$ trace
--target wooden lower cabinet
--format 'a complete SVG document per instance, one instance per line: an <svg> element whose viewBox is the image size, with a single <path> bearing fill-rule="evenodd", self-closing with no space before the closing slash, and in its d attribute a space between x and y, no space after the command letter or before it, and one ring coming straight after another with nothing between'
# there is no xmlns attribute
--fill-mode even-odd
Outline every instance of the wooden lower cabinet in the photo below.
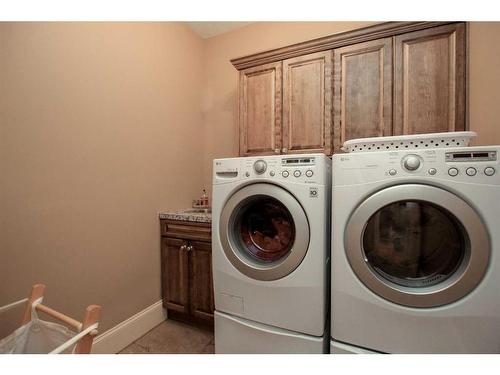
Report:
<svg viewBox="0 0 500 375"><path fill-rule="evenodd" d="M196 318L205 321L213 321L214 305L214 296L212 284L211 249L211 244L205 242L193 241L191 243L192 249L190 253L191 257L191 264L189 278L189 284L193 286L190 290L190 313Z"/></svg>
<svg viewBox="0 0 500 375"><path fill-rule="evenodd" d="M171 223L180 231L169 233L169 237L162 235L161 244L161 279L163 306L167 309L168 318L209 328L213 328L214 320L214 300L211 255L211 244L203 235L200 241L193 238L193 232L196 232L196 227L191 223L178 222L162 220L162 228L169 226L165 224ZM182 238L185 232L188 227L191 231L187 238ZM199 223L203 228L211 224Z"/></svg>
<svg viewBox="0 0 500 375"><path fill-rule="evenodd" d="M188 244L184 240L169 238L162 238L161 257L162 265L162 295L164 307L170 310L185 314L189 314L189 292L188 277L189 269L187 252L182 248Z"/></svg>

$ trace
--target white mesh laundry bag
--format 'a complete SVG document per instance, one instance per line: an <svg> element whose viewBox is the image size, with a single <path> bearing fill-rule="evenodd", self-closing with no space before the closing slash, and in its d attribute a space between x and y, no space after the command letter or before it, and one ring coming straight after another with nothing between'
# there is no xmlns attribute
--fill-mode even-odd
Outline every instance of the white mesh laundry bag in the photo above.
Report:
<svg viewBox="0 0 500 375"><path fill-rule="evenodd" d="M64 326L56 323L49 322L39 319L34 309L32 309L32 317L31 321L17 329L11 334L0 341L0 353L5 354L47 354L75 336L77 334ZM76 343L62 352L63 353L71 353Z"/></svg>

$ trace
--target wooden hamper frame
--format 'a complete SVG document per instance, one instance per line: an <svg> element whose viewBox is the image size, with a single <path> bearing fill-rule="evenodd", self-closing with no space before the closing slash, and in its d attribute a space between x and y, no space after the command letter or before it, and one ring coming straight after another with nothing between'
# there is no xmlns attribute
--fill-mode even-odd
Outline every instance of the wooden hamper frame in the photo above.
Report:
<svg viewBox="0 0 500 375"><path fill-rule="evenodd" d="M36 305L35 309L48 315L72 327L78 331L80 331L98 322L101 314L101 306L97 305L89 305L86 309L82 323L41 303ZM45 286L44 284L35 284L32 288L31 293L26 306L23 317L21 321L21 325L27 324L31 319L32 306L33 302L44 296ZM76 354L90 354L92 348L93 340L96 335L95 331L91 331L77 342L74 352Z"/></svg>

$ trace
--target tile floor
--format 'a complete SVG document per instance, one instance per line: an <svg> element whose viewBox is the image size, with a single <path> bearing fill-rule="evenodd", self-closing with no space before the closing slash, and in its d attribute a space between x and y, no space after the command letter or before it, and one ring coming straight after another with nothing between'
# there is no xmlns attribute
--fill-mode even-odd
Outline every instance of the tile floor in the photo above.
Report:
<svg viewBox="0 0 500 375"><path fill-rule="evenodd" d="M214 336L213 332L171 320L166 320L121 351L119 354L214 354Z"/></svg>

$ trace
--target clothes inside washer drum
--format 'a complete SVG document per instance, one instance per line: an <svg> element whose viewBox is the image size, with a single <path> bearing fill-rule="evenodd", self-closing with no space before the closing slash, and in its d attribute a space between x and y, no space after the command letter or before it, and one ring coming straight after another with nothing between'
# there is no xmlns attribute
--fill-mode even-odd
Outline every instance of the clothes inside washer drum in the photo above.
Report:
<svg viewBox="0 0 500 375"><path fill-rule="evenodd" d="M243 244L250 255L260 261L267 262L274 262L280 260L289 253L293 246L295 238L295 227L293 219L286 207L277 200L272 198L267 198L252 203L245 208L241 214L241 222L239 231Z"/></svg>

